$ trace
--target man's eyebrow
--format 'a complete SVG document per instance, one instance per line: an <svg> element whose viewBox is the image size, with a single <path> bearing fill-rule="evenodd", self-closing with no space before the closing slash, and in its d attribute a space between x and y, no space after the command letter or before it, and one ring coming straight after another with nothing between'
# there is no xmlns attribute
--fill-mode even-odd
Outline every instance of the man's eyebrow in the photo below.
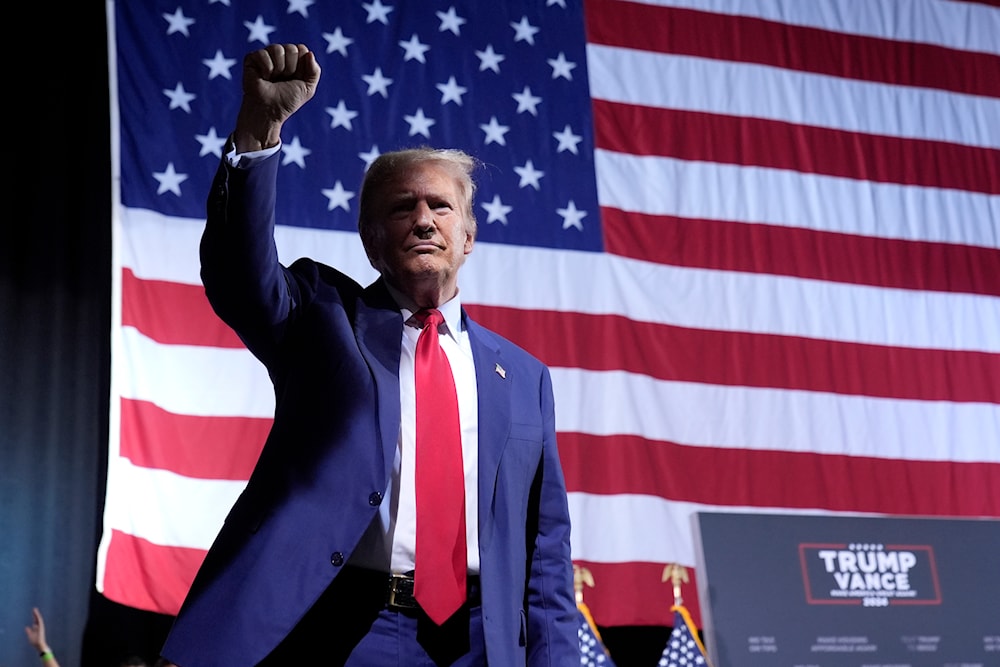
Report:
<svg viewBox="0 0 1000 667"><path fill-rule="evenodd" d="M398 192L392 193L387 196L387 200L393 203L397 203L411 201L417 198L416 192L409 191L407 192Z"/></svg>

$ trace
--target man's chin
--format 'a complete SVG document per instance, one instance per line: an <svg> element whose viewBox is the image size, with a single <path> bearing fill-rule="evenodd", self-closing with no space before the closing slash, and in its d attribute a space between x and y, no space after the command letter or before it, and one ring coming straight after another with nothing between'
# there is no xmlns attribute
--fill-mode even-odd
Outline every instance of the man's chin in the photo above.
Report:
<svg viewBox="0 0 1000 667"><path fill-rule="evenodd" d="M439 275L448 269L448 265L439 254L425 253L417 253L409 257L402 267L402 275L409 276L414 279L424 279Z"/></svg>

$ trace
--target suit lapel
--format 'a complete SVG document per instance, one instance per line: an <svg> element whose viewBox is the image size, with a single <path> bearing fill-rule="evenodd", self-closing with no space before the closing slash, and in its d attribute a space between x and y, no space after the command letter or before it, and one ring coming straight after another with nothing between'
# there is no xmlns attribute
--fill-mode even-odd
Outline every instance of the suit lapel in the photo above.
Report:
<svg viewBox="0 0 1000 667"><path fill-rule="evenodd" d="M399 380L400 344L403 323L401 314L380 278L364 290L357 304L355 331L361 352L373 374L378 399L378 413L383 469L387 480L391 474L391 468L395 454L401 417Z"/></svg>
<svg viewBox="0 0 1000 667"><path fill-rule="evenodd" d="M479 535L481 552L488 550L494 531L494 518L491 510L495 493L500 461L507 438L507 429L511 420L509 409L512 378L506 372L500 350L493 339L477 324L470 319L463 310L463 318L468 333L475 366L478 396L479 444L478 468L479 514Z"/></svg>

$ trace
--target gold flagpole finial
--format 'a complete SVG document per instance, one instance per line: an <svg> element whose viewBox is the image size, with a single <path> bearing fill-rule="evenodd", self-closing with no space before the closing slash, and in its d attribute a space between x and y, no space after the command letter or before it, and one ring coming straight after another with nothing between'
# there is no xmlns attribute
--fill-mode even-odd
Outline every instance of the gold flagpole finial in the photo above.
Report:
<svg viewBox="0 0 1000 667"><path fill-rule="evenodd" d="M669 581L671 582L674 601L674 605L680 605L684 602L681 593L681 584L689 581L688 573L686 568L678 564L669 564L664 567L660 583Z"/></svg>
<svg viewBox="0 0 1000 667"><path fill-rule="evenodd" d="M589 569L578 566L574 564L574 587L577 605L583 603L583 585L594 587L594 580L592 574Z"/></svg>

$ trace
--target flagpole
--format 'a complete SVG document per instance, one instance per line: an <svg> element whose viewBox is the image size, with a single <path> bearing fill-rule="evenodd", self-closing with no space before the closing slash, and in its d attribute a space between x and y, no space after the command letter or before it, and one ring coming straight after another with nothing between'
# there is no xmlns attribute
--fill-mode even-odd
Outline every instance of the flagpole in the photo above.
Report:
<svg viewBox="0 0 1000 667"><path fill-rule="evenodd" d="M689 583L688 569L676 563L666 565L661 576L661 583L669 581L672 587L673 603L670 609L674 614L674 625L666 648L659 664L668 667L676 667L682 664L687 665L704 665L711 667L706 648L699 637L698 630L683 602L681 591L681 583ZM675 660L679 656L683 656L684 662ZM674 645L676 643L681 644L688 643L687 647ZM695 662L688 662L692 657ZM693 650L696 646L698 653Z"/></svg>

